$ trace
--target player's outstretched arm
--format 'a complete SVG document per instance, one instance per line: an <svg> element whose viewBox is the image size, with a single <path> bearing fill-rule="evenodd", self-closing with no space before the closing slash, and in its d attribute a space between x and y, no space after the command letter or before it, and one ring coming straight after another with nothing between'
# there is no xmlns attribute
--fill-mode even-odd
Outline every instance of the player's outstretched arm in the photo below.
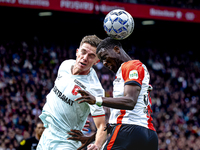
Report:
<svg viewBox="0 0 200 150"><path fill-rule="evenodd" d="M124 88L124 96L122 97L117 98L109 97L101 97L102 99L102 104L100 105L112 108L121 109L130 110L134 109L135 105L136 105L139 94L141 89L140 86L136 85L125 85ZM78 98L74 101L78 101L78 103L81 103L86 102L92 105L96 104L96 97L95 97L88 92L83 90L78 90L77 93L78 91L81 95L85 95L83 96Z"/></svg>

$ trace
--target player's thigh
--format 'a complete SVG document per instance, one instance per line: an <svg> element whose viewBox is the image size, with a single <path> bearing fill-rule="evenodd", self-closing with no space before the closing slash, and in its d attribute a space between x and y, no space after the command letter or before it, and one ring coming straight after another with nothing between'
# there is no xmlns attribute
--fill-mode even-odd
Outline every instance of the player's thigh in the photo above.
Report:
<svg viewBox="0 0 200 150"><path fill-rule="evenodd" d="M152 148L152 150L158 150L158 137L156 132L151 130L148 132L150 132L150 136L151 138L149 140L148 146Z"/></svg>
<svg viewBox="0 0 200 150"><path fill-rule="evenodd" d="M127 147L127 150L145 150L149 149L154 150L158 150L158 138L156 132L152 130L148 129L144 127L139 126L135 126L133 132L129 132L132 133L131 136L131 141L129 141L129 143Z"/></svg>
<svg viewBox="0 0 200 150"><path fill-rule="evenodd" d="M126 146L128 142L127 141L125 137L122 133L123 132L121 128L122 128L123 125L118 125L114 127L109 138L108 139L106 143L102 149L105 150L126 150Z"/></svg>
<svg viewBox="0 0 200 150"><path fill-rule="evenodd" d="M122 125L119 130L119 126L116 126L112 132L111 136L109 137L107 142L103 149L104 150L110 149L113 150L145 150L150 148L152 150L157 150L157 135L155 132L144 127L133 125ZM118 131L117 130L118 128Z"/></svg>

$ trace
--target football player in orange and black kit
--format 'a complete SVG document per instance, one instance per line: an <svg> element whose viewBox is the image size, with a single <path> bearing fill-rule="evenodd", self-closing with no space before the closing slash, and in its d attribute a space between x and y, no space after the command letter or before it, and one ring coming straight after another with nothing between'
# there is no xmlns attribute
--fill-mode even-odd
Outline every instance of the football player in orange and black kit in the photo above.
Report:
<svg viewBox="0 0 200 150"><path fill-rule="evenodd" d="M120 42L109 37L101 42L97 48L97 54L103 65L116 74L115 79L113 82L113 97L95 97L86 91L80 90L77 91L85 96L75 99L81 103L86 102L90 104L97 104L95 105L110 107L110 114L109 123L111 127L111 135L102 149L107 150L158 150L158 139L156 131L152 123L151 111L151 106L152 104L149 93L152 87L149 84L150 76L146 67L141 61L137 60L132 60L125 51L124 51ZM70 139L76 139L76 135L81 141L80 133L79 136L75 130L74 136Z"/></svg>

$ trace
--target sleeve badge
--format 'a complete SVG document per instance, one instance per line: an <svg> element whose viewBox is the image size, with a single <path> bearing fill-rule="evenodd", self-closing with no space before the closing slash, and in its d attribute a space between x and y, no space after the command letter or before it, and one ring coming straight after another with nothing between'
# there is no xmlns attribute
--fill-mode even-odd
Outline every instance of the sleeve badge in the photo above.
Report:
<svg viewBox="0 0 200 150"><path fill-rule="evenodd" d="M138 79L138 71L136 70L131 70L129 73L129 79Z"/></svg>

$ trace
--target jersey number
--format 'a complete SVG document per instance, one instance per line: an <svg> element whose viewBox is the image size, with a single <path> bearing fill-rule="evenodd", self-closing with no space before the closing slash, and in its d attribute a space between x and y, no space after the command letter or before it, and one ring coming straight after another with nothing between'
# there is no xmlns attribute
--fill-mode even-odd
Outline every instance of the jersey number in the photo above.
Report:
<svg viewBox="0 0 200 150"><path fill-rule="evenodd" d="M147 107L144 107L144 113L146 113L149 118L150 116L150 115L152 112L150 105L149 104L148 106L149 96L144 95L144 102Z"/></svg>

